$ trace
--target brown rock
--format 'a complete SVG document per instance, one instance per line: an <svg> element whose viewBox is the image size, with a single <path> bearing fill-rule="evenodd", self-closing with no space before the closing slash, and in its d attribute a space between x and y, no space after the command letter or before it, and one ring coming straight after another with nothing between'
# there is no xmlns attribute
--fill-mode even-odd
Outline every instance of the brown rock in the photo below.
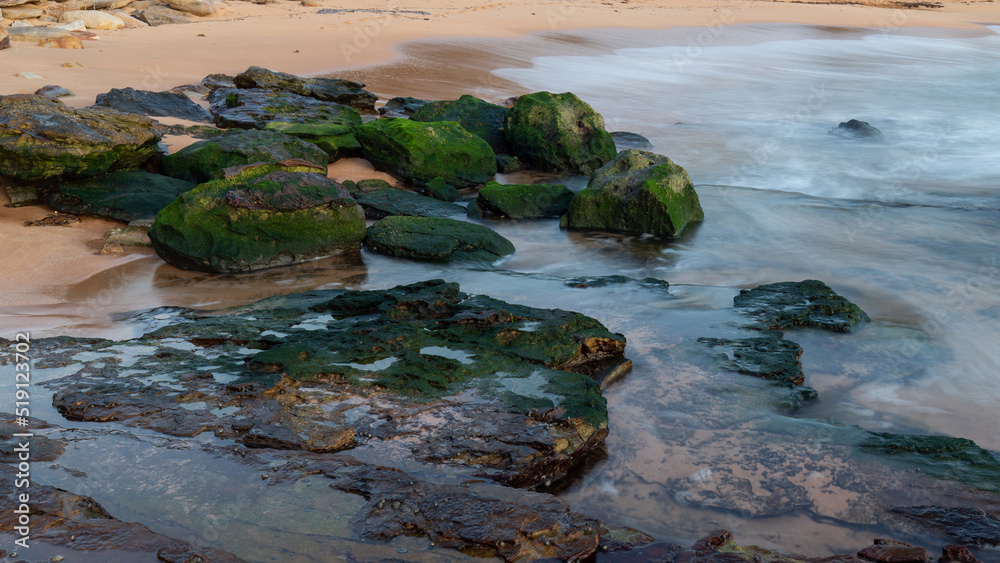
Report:
<svg viewBox="0 0 1000 563"><path fill-rule="evenodd" d="M33 4L19 6L2 8L3 19L16 20L21 20L32 19L42 17L44 10L42 5Z"/></svg>
<svg viewBox="0 0 1000 563"><path fill-rule="evenodd" d="M942 556L938 559L939 563L980 563L978 559L973 555L969 549L961 545L950 544L942 547Z"/></svg>
<svg viewBox="0 0 1000 563"><path fill-rule="evenodd" d="M66 62L61 65L61 66L67 68L85 68L83 67L85 66L80 63L76 62Z"/></svg>
<svg viewBox="0 0 1000 563"><path fill-rule="evenodd" d="M861 558L880 563L926 563L931 560L925 548L910 545L905 543L886 539L875 539L872 546L863 549L857 553Z"/></svg>
<svg viewBox="0 0 1000 563"><path fill-rule="evenodd" d="M6 28L0 27L0 50L10 48L10 42L8 34Z"/></svg>
<svg viewBox="0 0 1000 563"><path fill-rule="evenodd" d="M68 49L83 49L83 45L81 39L75 36L62 37L42 40L38 45L42 47Z"/></svg>
<svg viewBox="0 0 1000 563"><path fill-rule="evenodd" d="M214 13L216 10L215 0L163 0L167 5L176 10L191 14L197 16L208 16Z"/></svg>

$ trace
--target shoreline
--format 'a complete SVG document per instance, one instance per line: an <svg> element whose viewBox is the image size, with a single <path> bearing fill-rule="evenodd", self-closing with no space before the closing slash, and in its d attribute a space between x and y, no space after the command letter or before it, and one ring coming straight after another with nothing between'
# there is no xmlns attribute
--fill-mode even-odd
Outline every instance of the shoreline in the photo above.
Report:
<svg viewBox="0 0 1000 563"><path fill-rule="evenodd" d="M314 14L320 8L287 3L260 5L232 1L213 16L188 24L101 32L99 41L86 41L84 51L49 49L12 43L12 49L0 52L0 76L13 76L20 72L37 72L43 79L14 78L0 82L0 94L29 93L47 84L58 84L77 94L62 100L72 107L88 107L98 93L124 87L158 91L196 82L211 73L237 74L253 64L298 75L332 75L355 78L373 69L405 68L415 52L428 51L430 46L451 43L527 43L535 36L574 31L575 37L591 29L634 39L636 35L651 38L657 33L684 28L713 35L710 44L725 40L725 26L770 23L921 33L946 30L979 35L989 31L973 21L985 21L992 4L947 2L940 10L884 8L846 4L804 4L760 1L694 0L678 6L655 0L634 7L623 1L619 9L591 1L580 4L528 3L476 5L446 0L443 6L427 7L429 16L351 12L323 15ZM128 251L123 255L99 255L101 234L120 223L91 218L67 227L22 227L23 221L51 214L47 207L0 208L0 232L9 246L19 250L5 254L0 282L0 327L11 329L12 310L71 303L73 289L102 274L150 256L146 251ZM369 89L378 93L456 98L463 93L457 86L464 80L470 90L476 87L471 76L458 76L451 84L441 84L435 72L448 67L449 59L424 77L425 90L409 90L386 70L386 80L370 79ZM482 63L484 72L503 66L499 55ZM213 56L204 53L221 45L234 46ZM63 62L80 62L85 68L63 68ZM169 52L169 58L154 55Z"/></svg>

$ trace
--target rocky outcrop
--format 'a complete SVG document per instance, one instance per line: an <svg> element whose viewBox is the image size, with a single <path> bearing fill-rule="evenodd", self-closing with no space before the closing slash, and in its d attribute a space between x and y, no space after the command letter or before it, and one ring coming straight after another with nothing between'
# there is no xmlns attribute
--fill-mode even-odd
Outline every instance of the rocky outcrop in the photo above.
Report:
<svg viewBox="0 0 1000 563"><path fill-rule="evenodd" d="M447 218L403 216L389 216L369 227L364 241L365 247L374 252L399 257L437 262L470 261L493 262L514 253L515 249L512 243L492 230L484 226Z"/></svg>
<svg viewBox="0 0 1000 563"><path fill-rule="evenodd" d="M238 88L260 88L287 92L318 99L322 101L333 102L349 106L363 113L375 113L374 104L377 99L375 95L363 90L364 84L347 80L326 78L305 78L285 73L277 72L259 67L253 66L233 79Z"/></svg>
<svg viewBox="0 0 1000 563"><path fill-rule="evenodd" d="M251 131L236 130L197 142L163 159L163 170L166 175L197 183L209 181L219 172L228 167L260 163L275 163L292 159L300 159L313 164L324 174L329 159L328 154L315 145L291 136L269 131Z"/></svg>
<svg viewBox="0 0 1000 563"><path fill-rule="evenodd" d="M427 122L442 121L456 121L465 129L471 133L487 141L496 153L502 153L507 152L506 143L502 129L508 108L490 103L470 95L463 95L458 100L427 102L414 111L410 118L415 121Z"/></svg>
<svg viewBox="0 0 1000 563"><path fill-rule="evenodd" d="M390 117L408 117L425 105L431 102L411 97L394 97L386 102L384 106L378 108L378 114Z"/></svg>
<svg viewBox="0 0 1000 563"><path fill-rule="evenodd" d="M867 314L856 305L838 294L823 282L816 280L805 280L801 282L784 282L762 285L752 289L743 289L734 299L734 305L757 321L748 327L778 330L796 327L810 327L842 332L850 332L859 324L870 320Z"/></svg>
<svg viewBox="0 0 1000 563"><path fill-rule="evenodd" d="M495 153L486 141L468 132L455 122L435 122L425 123L397 118L385 118L366 123L357 129L356 136L362 146L366 157L376 169L397 175L407 182L417 186L425 186L436 177L456 188L463 188L485 183L497 173Z"/></svg>
<svg viewBox="0 0 1000 563"><path fill-rule="evenodd" d="M255 165L227 170L222 178L202 184L182 195L158 214L149 232L154 250L166 261L181 268L220 273L243 272L296 263L315 258L359 251L361 241L365 234L364 213L344 189L324 176L316 173L314 167L293 164Z"/></svg>
<svg viewBox="0 0 1000 563"><path fill-rule="evenodd" d="M72 109L59 101L42 96L26 95L0 96L0 175L22 180L38 180L60 176L71 178L91 177L111 171L136 169L160 151L157 145L161 137L155 123L147 117L119 112L109 108Z"/></svg>
<svg viewBox="0 0 1000 563"><path fill-rule="evenodd" d="M210 110L217 126L226 128L261 129L271 122L341 125L354 129L361 125L361 117L357 110L342 104L321 101L313 98L292 93L261 89L215 88L209 96Z"/></svg>
<svg viewBox="0 0 1000 563"><path fill-rule="evenodd" d="M96 97L95 106L108 107L121 111L159 117L166 116L196 121L207 122L211 121L211 115L200 106L183 94L166 91L160 92L153 92L129 88L120 89L115 88L106 93L100 94Z"/></svg>
<svg viewBox="0 0 1000 563"><path fill-rule="evenodd" d="M504 134L511 153L528 166L540 170L589 175L613 159L616 151L612 137L604 128L604 119L587 104L571 93L553 94L545 91L519 97L506 116L504 122Z"/></svg>
<svg viewBox="0 0 1000 563"><path fill-rule="evenodd" d="M138 220L152 220L158 212L175 200L181 194L195 187L195 183L141 171L112 173L74 182L61 183L54 187L44 188L40 192L44 201L58 211L99 216L126 222Z"/></svg>
<svg viewBox="0 0 1000 563"><path fill-rule="evenodd" d="M343 158L360 157L362 153L362 149L354 134L355 129L349 126L332 123L292 123L277 121L272 121L267 124L264 129L295 137L315 145L324 151L329 155L329 162L332 163Z"/></svg>
<svg viewBox="0 0 1000 563"><path fill-rule="evenodd" d="M469 215L473 217L527 218L558 217L565 214L574 195L566 186L559 184L511 184L505 185L490 181L479 191L477 199L469 205Z"/></svg>
<svg viewBox="0 0 1000 563"><path fill-rule="evenodd" d="M595 172L586 188L577 194L561 222L561 226L573 229L596 230L637 234L643 233L672 237L679 236L688 224L701 221L704 217L697 194L686 171L665 156L630 149L620 153L610 162Z"/></svg>

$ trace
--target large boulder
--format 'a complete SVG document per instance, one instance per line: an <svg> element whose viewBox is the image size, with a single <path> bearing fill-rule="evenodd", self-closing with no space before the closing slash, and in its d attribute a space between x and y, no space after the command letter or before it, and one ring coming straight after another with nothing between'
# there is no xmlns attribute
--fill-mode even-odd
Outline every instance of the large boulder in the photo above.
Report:
<svg viewBox="0 0 1000 563"><path fill-rule="evenodd" d="M540 170L589 175L615 157L616 149L612 136L606 131L603 117L572 93L554 94L545 91L521 96L507 114L504 123L504 134L511 153L528 166Z"/></svg>
<svg viewBox="0 0 1000 563"><path fill-rule="evenodd" d="M71 10L60 13L59 20L60 23L68 23L77 20L82 20L88 29L111 30L121 29L125 27L125 23L118 17L101 11L85 10Z"/></svg>
<svg viewBox="0 0 1000 563"><path fill-rule="evenodd" d="M258 163L276 163L291 159L300 159L313 164L324 173L329 159L328 154L315 145L292 136L269 131L245 130L234 130L221 135L200 141L164 158L163 163L163 173L173 177L199 183L209 181L220 171L228 167Z"/></svg>
<svg viewBox="0 0 1000 563"><path fill-rule="evenodd" d="M134 89L129 87L123 89L113 88L109 92L97 95L94 105L113 108L123 112L136 113L151 116L165 116L204 122L211 121L211 117L207 111L183 94L169 91L155 92Z"/></svg>
<svg viewBox="0 0 1000 563"><path fill-rule="evenodd" d="M493 262L515 252L514 244L492 230L484 226L447 218L404 216L389 216L369 227L364 243L366 248L377 253L400 257L439 262L460 261L476 261Z"/></svg>
<svg viewBox="0 0 1000 563"><path fill-rule="evenodd" d="M260 88L283 91L350 106L364 113L375 113L374 106L377 96L364 90L364 84L348 80L325 78L305 78L285 73L277 72L252 65L248 70L236 76L233 81L240 88Z"/></svg>
<svg viewBox="0 0 1000 563"><path fill-rule="evenodd" d="M127 222L154 219L157 213L171 203L181 194L195 187L195 183L141 171L117 172L77 181L62 183L57 186L41 189L41 195L45 202L58 211L94 215Z"/></svg>
<svg viewBox="0 0 1000 563"><path fill-rule="evenodd" d="M527 218L558 217L565 214L575 194L565 186L560 184L515 184L505 185L491 181L480 190L476 200L469 207L469 214L474 217Z"/></svg>
<svg viewBox="0 0 1000 563"><path fill-rule="evenodd" d="M427 122L440 121L456 121L465 129L473 134L486 140L496 153L503 153L507 151L503 131L504 119L508 112L509 108L490 103L470 95L463 95L458 100L427 102L415 111L410 118L415 121Z"/></svg>
<svg viewBox="0 0 1000 563"><path fill-rule="evenodd" d="M153 156L159 154L160 133L154 121L144 116L124 113L108 108L73 109L55 99L33 95L0 96L0 175L21 180L37 180L59 176L70 178L92 177L109 171L137 169Z"/></svg>
<svg viewBox="0 0 1000 563"><path fill-rule="evenodd" d="M365 232L364 212L343 188L308 166L262 164L230 169L219 179L205 183L182 195L158 214L149 232L154 249L165 261L181 268L220 273L244 272L296 263L315 258L359 251Z"/></svg>
<svg viewBox="0 0 1000 563"><path fill-rule="evenodd" d="M210 110L217 126L225 128L262 129L272 121L315 124L321 123L347 126L353 129L361 125L362 121L360 114L356 109L342 104L321 101L307 96L286 92L258 89L216 88L209 94Z"/></svg>
<svg viewBox="0 0 1000 563"><path fill-rule="evenodd" d="M165 4L176 10L198 16L211 16L216 10L215 0L164 0Z"/></svg>
<svg viewBox="0 0 1000 563"><path fill-rule="evenodd" d="M662 236L679 236L689 223L703 220L704 214L691 181L686 171L666 157L652 153L630 149L620 153L609 163L595 172L586 188L577 194L561 222L561 226L573 229L597 230L635 234L646 233Z"/></svg>
<svg viewBox="0 0 1000 563"><path fill-rule="evenodd" d="M395 174L414 185L425 186L432 180L439 178L458 189L485 183L497 173L495 153L486 141L470 133L455 122L433 122L425 123L397 118L384 118L366 123L357 129L356 136L363 148L366 158L379 170Z"/></svg>

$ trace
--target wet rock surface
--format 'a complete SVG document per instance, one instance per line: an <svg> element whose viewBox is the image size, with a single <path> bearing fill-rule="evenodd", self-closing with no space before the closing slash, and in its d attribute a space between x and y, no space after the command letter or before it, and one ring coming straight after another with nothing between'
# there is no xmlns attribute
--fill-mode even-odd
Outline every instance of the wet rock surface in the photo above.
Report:
<svg viewBox="0 0 1000 563"><path fill-rule="evenodd" d="M512 243L488 227L453 219L433 217L399 216L389 216L370 226L364 242L366 248L377 253L404 258L439 262L466 261L493 262L514 253L515 249Z"/></svg>
<svg viewBox="0 0 1000 563"><path fill-rule="evenodd" d="M470 95L464 95L457 100L428 102L423 104L413 112L410 118L416 121L426 122L443 121L456 121L465 129L471 133L487 141L496 153L503 153L508 151L502 129L509 108L489 103Z"/></svg>
<svg viewBox="0 0 1000 563"><path fill-rule="evenodd" d="M424 105L430 103L429 101L411 97L394 97L387 101L386 104L378 109L379 115L383 115L391 117L408 117L418 110Z"/></svg>
<svg viewBox="0 0 1000 563"><path fill-rule="evenodd" d="M477 199L469 205L469 215L475 217L524 218L559 217L566 212L575 194L562 184L511 184L505 185L490 181L479 191Z"/></svg>
<svg viewBox="0 0 1000 563"><path fill-rule="evenodd" d="M233 79L238 88L259 88L282 91L349 106L363 113L375 113L374 104L377 99L375 95L363 90L364 84L347 80L324 78L304 78L284 73L272 71L261 67L253 66Z"/></svg>
<svg viewBox="0 0 1000 563"><path fill-rule="evenodd" d="M784 282L762 285L756 288L742 290L734 299L734 306L744 311L757 320L757 324L750 326L768 329L777 330L795 327L811 327L840 332L851 332L859 324L870 320L867 314L856 305L838 294L823 282L816 280L807 280L800 282Z"/></svg>
<svg viewBox="0 0 1000 563"><path fill-rule="evenodd" d="M740 373L778 382L790 386L802 385L805 379L800 358L803 352L802 348L797 343L782 339L780 333L776 335L741 339L700 338L699 341L709 346L723 368Z"/></svg>
<svg viewBox="0 0 1000 563"><path fill-rule="evenodd" d="M121 89L115 88L96 97L95 106L109 107L123 112L141 114L149 116L165 116L197 121L207 122L211 121L211 116L200 106L183 94L168 92L152 92L127 88Z"/></svg>
<svg viewBox="0 0 1000 563"><path fill-rule="evenodd" d="M966 546L987 547L995 548L1000 547L1000 517L983 510L957 507L919 506L893 508L890 512L911 518L931 528L942 530L953 540Z"/></svg>
<svg viewBox="0 0 1000 563"><path fill-rule="evenodd" d="M856 139L861 139L877 141L881 141L885 139L884 134L878 129L867 122L854 119L845 122L841 122L836 128L830 130L830 133L842 137Z"/></svg>
<svg viewBox="0 0 1000 563"><path fill-rule="evenodd" d="M73 109L58 101L43 96L27 95L0 96L0 175L21 180L41 180L61 175L70 178L92 177L110 171L136 169L160 151L157 144L160 140L160 132L153 121L143 116L121 112L108 108Z"/></svg>
<svg viewBox="0 0 1000 563"><path fill-rule="evenodd" d="M40 193L44 201L58 211L93 215L128 222L138 220L152 220L158 212L175 200L181 194L195 187L194 183L165 176L139 171L126 172L116 172L78 181L63 183L55 187L41 189Z"/></svg>
<svg viewBox="0 0 1000 563"><path fill-rule="evenodd" d="M163 159L163 168L164 174L191 182L202 183L213 179L221 170L229 167L263 163L275 164L286 160L299 159L316 166L321 172L325 173L329 157L327 153L315 145L295 137L270 131L242 130L235 130L197 142Z"/></svg>
<svg viewBox="0 0 1000 563"><path fill-rule="evenodd" d="M309 124L339 125L354 129L361 125L361 116L357 110L346 105L316 99L311 97L288 92L263 89L216 88L209 95L210 111L217 126L225 128L263 129L271 122L279 122Z"/></svg>
<svg viewBox="0 0 1000 563"><path fill-rule="evenodd" d="M994 492L1000 492L1000 455L981 448L971 440L963 438L935 435L879 433L871 433L858 445L861 450L884 457L935 477L967 483L981 489Z"/></svg>
<svg viewBox="0 0 1000 563"><path fill-rule="evenodd" d="M444 218L458 216L466 214L466 209L462 206L441 201L437 199L407 191L389 187L355 194L354 197L365 210L366 218L376 220L395 215L409 216L438 217Z"/></svg>

